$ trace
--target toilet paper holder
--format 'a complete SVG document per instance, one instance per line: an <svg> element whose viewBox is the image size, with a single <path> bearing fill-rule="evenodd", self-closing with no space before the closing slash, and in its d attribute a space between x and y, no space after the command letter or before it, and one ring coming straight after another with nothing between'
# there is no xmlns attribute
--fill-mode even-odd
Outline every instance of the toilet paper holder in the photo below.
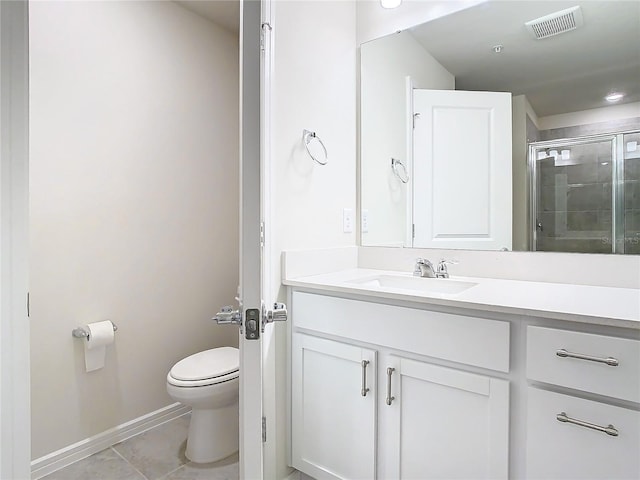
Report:
<svg viewBox="0 0 640 480"><path fill-rule="evenodd" d="M89 332L82 327L78 327L72 330L72 336L78 338L89 338ZM118 329L117 325L112 322L114 332L118 330Z"/></svg>

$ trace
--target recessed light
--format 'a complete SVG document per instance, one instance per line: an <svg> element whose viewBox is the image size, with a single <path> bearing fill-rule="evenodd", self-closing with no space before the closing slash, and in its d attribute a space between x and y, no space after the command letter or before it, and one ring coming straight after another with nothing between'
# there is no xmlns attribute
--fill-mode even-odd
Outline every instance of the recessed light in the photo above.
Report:
<svg viewBox="0 0 640 480"><path fill-rule="evenodd" d="M392 9L397 7L401 4L402 0L380 0L380 3L382 7L388 9Z"/></svg>
<svg viewBox="0 0 640 480"><path fill-rule="evenodd" d="M501 53L503 51L504 47L504 46L500 44L492 47L492 51L497 54L497 53Z"/></svg>
<svg viewBox="0 0 640 480"><path fill-rule="evenodd" d="M611 93L605 97L605 100L612 103L616 102L620 100L624 97L624 93L614 92L612 93Z"/></svg>

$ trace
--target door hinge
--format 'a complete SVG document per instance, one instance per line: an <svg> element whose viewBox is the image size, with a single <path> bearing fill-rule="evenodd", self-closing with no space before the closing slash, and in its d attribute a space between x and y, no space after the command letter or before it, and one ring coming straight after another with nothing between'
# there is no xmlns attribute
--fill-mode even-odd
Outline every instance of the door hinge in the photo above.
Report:
<svg viewBox="0 0 640 480"><path fill-rule="evenodd" d="M30 292L27 292L27 300L26 304L27 312L27 317L30 317Z"/></svg>
<svg viewBox="0 0 640 480"><path fill-rule="evenodd" d="M260 224L260 247L264 247L265 243L265 224L266 223L262 222Z"/></svg>
<svg viewBox="0 0 640 480"><path fill-rule="evenodd" d="M266 428L266 417L263 416L262 419L262 442L265 443L267 438Z"/></svg>
<svg viewBox="0 0 640 480"><path fill-rule="evenodd" d="M413 116L412 128L415 129L416 121L416 119L420 117L421 114L419 113L414 113Z"/></svg>
<svg viewBox="0 0 640 480"><path fill-rule="evenodd" d="M415 239L415 224L412 224L412 239Z"/></svg>
<svg viewBox="0 0 640 480"><path fill-rule="evenodd" d="M271 31L272 29L271 25L267 22L263 22L261 25L260 38L260 50L265 52L266 34L266 30Z"/></svg>

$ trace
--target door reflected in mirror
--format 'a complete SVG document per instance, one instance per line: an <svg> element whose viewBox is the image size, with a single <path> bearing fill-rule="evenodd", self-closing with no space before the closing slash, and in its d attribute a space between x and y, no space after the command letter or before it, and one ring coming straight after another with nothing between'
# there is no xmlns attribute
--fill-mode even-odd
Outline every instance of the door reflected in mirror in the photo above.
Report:
<svg viewBox="0 0 640 480"><path fill-rule="evenodd" d="M640 115L640 3L621 1L556 2L552 1L490 1L361 45L360 52L360 196L367 227L361 233L362 245L470 249L640 253L640 160L638 138ZM490 95L486 92L499 92L510 100L508 128L505 132L499 108L493 106L450 104L447 95ZM543 38L535 38L539 28L528 28L527 23L555 13L569 22L570 27ZM435 106L425 107L422 94L435 96ZM613 92L625 94L613 104L604 98ZM604 147L592 139L596 134L607 134ZM609 161L599 150L608 149Z"/></svg>

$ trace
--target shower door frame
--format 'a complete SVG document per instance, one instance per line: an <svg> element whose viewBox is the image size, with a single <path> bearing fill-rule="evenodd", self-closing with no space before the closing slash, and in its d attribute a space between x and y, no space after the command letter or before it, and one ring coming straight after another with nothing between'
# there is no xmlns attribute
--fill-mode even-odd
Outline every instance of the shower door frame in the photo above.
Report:
<svg viewBox="0 0 640 480"><path fill-rule="evenodd" d="M531 245L531 251L537 251L537 216L538 212L537 205L537 160L534 151L544 148L557 148L565 146L571 146L610 141L612 145L612 199L611 252L607 253L624 254L624 167L624 147L623 140L625 134L638 133L637 130L626 131L552 140L528 143L528 161L530 198L529 213L529 234Z"/></svg>

